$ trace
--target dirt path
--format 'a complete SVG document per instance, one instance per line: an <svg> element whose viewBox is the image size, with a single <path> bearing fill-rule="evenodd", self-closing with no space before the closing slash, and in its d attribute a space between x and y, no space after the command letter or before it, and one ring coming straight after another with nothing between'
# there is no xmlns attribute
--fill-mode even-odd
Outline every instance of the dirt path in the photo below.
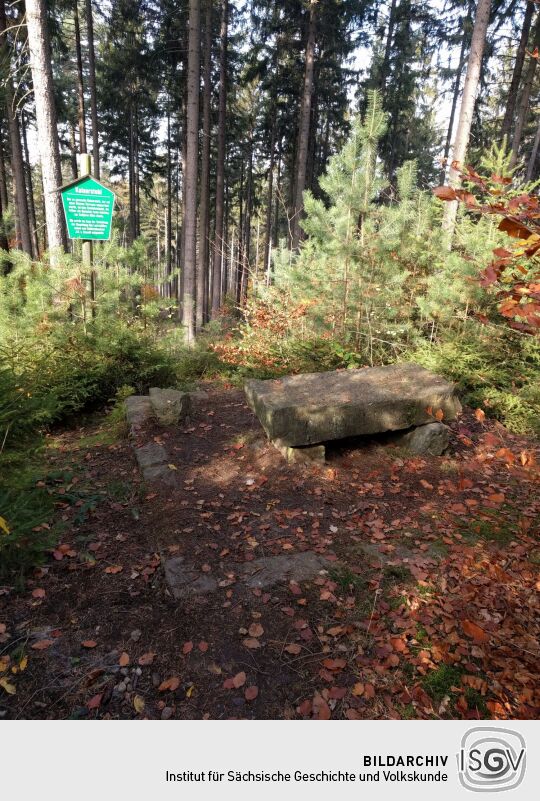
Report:
<svg viewBox="0 0 540 801"><path fill-rule="evenodd" d="M290 468L267 442L240 391L213 387L187 428L142 432L140 442L161 442L169 452L177 489L143 485L129 441L105 445L98 426L67 432L51 441L48 484L57 497L62 539L46 564L29 579L23 591L0 587L0 672L12 690L0 689L0 716L11 718L326 718L536 717L539 710L538 679L539 499L534 445L467 411L453 427L451 451L443 458L411 458L377 443L350 443L331 452L326 467ZM265 588L249 587L245 577L248 564L267 556L317 554L326 566L308 580L283 580ZM179 556L196 577L212 577L215 591L174 600L165 578L164 563Z"/></svg>

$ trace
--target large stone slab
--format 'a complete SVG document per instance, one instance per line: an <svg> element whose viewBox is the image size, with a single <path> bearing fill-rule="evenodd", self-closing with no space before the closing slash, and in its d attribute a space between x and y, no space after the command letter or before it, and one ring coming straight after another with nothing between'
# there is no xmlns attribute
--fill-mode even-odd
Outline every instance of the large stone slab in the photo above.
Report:
<svg viewBox="0 0 540 801"><path fill-rule="evenodd" d="M330 562L320 555L310 551L261 558L247 563L242 567L241 572L245 584L251 589L270 587L278 583L293 581L297 582L311 579L329 569Z"/></svg>
<svg viewBox="0 0 540 801"><path fill-rule="evenodd" d="M165 578L169 588L173 596L177 600L196 595L201 595L214 592L217 588L217 583L215 579L207 574L197 572L185 564L184 557L180 556L167 559L164 565Z"/></svg>
<svg viewBox="0 0 540 801"><path fill-rule="evenodd" d="M415 364L405 363L381 367L296 375L274 380L248 380L244 386L248 401L271 440L280 440L288 446L303 446L351 437L404 429L432 422L436 412L442 409L444 421L453 420L462 409L454 386L444 379Z"/></svg>
<svg viewBox="0 0 540 801"><path fill-rule="evenodd" d="M171 388L164 389L156 388L150 388L150 400L157 422L161 425L167 426L176 424L187 417L191 410L191 398L189 393L182 392Z"/></svg>
<svg viewBox="0 0 540 801"><path fill-rule="evenodd" d="M149 396L145 396L129 396L125 402L127 423L132 431L146 424L153 417L153 411Z"/></svg>

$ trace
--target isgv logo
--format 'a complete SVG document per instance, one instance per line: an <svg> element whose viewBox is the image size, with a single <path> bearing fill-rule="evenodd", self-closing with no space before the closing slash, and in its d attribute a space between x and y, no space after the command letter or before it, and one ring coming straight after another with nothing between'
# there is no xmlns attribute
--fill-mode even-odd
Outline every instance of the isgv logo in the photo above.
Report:
<svg viewBox="0 0 540 801"><path fill-rule="evenodd" d="M462 738L460 751L457 756L460 783L468 790L480 792L500 792L513 789L521 783L524 777L526 765L526 746L524 738L520 733L508 729L492 727L476 727L467 731Z"/></svg>

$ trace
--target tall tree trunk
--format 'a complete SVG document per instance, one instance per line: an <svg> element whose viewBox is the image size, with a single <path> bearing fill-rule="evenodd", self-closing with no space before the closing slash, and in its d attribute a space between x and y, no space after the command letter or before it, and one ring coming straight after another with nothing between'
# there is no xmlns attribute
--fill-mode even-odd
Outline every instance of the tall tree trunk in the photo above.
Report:
<svg viewBox="0 0 540 801"><path fill-rule="evenodd" d="M528 163L526 175L526 181L532 181L535 173L535 166L539 148L540 144L540 121L539 121L534 142L530 157Z"/></svg>
<svg viewBox="0 0 540 801"><path fill-rule="evenodd" d="M207 318L208 292L210 219L209 214L210 168L211 105L211 60L212 38L212 0L206 0L205 7L205 28L203 70L204 85L203 102L203 112L201 172L201 179L199 221L200 228L197 285L196 328L198 332Z"/></svg>
<svg viewBox="0 0 540 801"><path fill-rule="evenodd" d="M221 45L220 54L219 101L218 116L218 129L216 179L215 224L212 281L212 319L217 316L221 303L221 286L222 278L221 274L223 257L224 233L224 189L226 134L227 91L227 58L228 36L228 0L222 0L222 12L221 17L220 40Z"/></svg>
<svg viewBox="0 0 540 801"><path fill-rule="evenodd" d="M78 0L73 0L75 38L77 73L77 88L78 110L79 144L80 153L87 153L86 127L83 72L81 42L79 17L78 8Z"/></svg>
<svg viewBox="0 0 540 801"><path fill-rule="evenodd" d="M133 244L137 236L136 206L135 151L135 129L133 103L133 99L131 96L129 100L128 121L129 128L128 145L128 181L129 205L128 244Z"/></svg>
<svg viewBox="0 0 540 801"><path fill-rule="evenodd" d="M528 0L524 16L519 44L517 50L515 63L510 86L508 91L506 108L501 129L501 139L505 137L508 145L510 140L510 134L516 106L519 88L531 26L535 4L530 0Z"/></svg>
<svg viewBox="0 0 540 801"><path fill-rule="evenodd" d="M463 163L468 146L476 96L479 82L480 72L491 8L491 0L478 0L469 56L455 140L453 150L453 162L457 162L458 170L451 165L449 173L449 184L454 187L459 187L461 183L459 168ZM443 222L443 228L447 233L450 244L453 234L457 211L457 201L445 203Z"/></svg>
<svg viewBox="0 0 540 801"><path fill-rule="evenodd" d="M11 162L13 181L13 191L16 216L16 223L20 240L19 247L30 256L32 256L32 248L26 190L24 165L19 125L15 102L15 95L11 78L11 59L10 44L8 39L5 9L5 0L0 0L0 57L5 75L3 90L8 125L11 150Z"/></svg>
<svg viewBox="0 0 540 801"><path fill-rule="evenodd" d="M62 182L52 71L45 5L44 0L26 0L26 14L31 66L34 90L39 147L42 169L49 249L53 253L60 249L65 250L67 243L62 213L61 200L58 190Z"/></svg>
<svg viewBox="0 0 540 801"><path fill-rule="evenodd" d="M7 186L6 167L3 138L3 126L0 120L0 200L4 213L9 208L9 199Z"/></svg>
<svg viewBox="0 0 540 801"><path fill-rule="evenodd" d="M273 186L275 161L275 152L276 130L277 124L276 120L275 107L271 110L273 115L272 120L270 150L270 163L268 177L268 183L266 207L265 232L264 265L264 271L269 277L270 273L271 245L272 233Z"/></svg>
<svg viewBox="0 0 540 801"><path fill-rule="evenodd" d="M536 70L537 62L537 58L530 56L528 65L525 74L523 86L518 106L514 134L512 140L512 150L510 162L510 166L514 167L517 163L521 141L529 110L530 97ZM540 48L540 10L535 22L532 46L533 53L536 48Z"/></svg>
<svg viewBox="0 0 540 801"><path fill-rule="evenodd" d="M299 246L301 235L301 217L303 209L303 193L305 185L310 127L315 55L316 35L316 10L317 0L310 0L309 7L309 20L305 59L304 85L300 110L300 115L295 173L294 204L294 211L292 223L292 247L295 251Z"/></svg>
<svg viewBox="0 0 540 801"><path fill-rule="evenodd" d="M171 142L170 107L168 107L167 114L167 188L166 211L165 239L167 290L167 297L171 297L170 277L172 272L172 171L171 148Z"/></svg>
<svg viewBox="0 0 540 801"><path fill-rule="evenodd" d="M391 0L389 15L388 27L385 46L385 50L378 83L378 87L381 91L383 97L384 97L390 64L391 49L393 40L396 17L396 4L397 0Z"/></svg>
<svg viewBox="0 0 540 801"><path fill-rule="evenodd" d="M27 119L23 110L21 113L21 123L23 142L24 155L26 167L26 181L28 193L28 201L29 219L31 230L31 237L34 257L39 259L39 245L37 233L37 225L35 204L32 171L29 154L27 131Z"/></svg>
<svg viewBox="0 0 540 801"><path fill-rule="evenodd" d="M454 86L451 109L444 150L442 164L443 164L440 175L440 184L444 183L446 175L447 166L450 150L456 110L460 92L462 71L465 63L465 55L468 44L468 33L463 23L463 33L459 59ZM463 22L468 19L464 18Z"/></svg>
<svg viewBox="0 0 540 801"><path fill-rule="evenodd" d="M198 167L199 115L200 70L200 0L189 0L189 26L187 92L187 119L185 190L184 228L185 243L182 309L182 322L184 329L186 343L193 343L195 336L195 307L197 240L197 189Z"/></svg>
<svg viewBox="0 0 540 801"><path fill-rule="evenodd" d="M93 19L92 0L85 0L86 4L86 15L88 46L88 84L90 95L91 119L92 123L93 163L93 174L99 181L100 175L99 134L97 106L96 77L94 32Z"/></svg>
<svg viewBox="0 0 540 801"><path fill-rule="evenodd" d="M72 123L69 124L70 136L70 164L72 176L73 180L76 180L78 176L77 149L76 138L75 125Z"/></svg>

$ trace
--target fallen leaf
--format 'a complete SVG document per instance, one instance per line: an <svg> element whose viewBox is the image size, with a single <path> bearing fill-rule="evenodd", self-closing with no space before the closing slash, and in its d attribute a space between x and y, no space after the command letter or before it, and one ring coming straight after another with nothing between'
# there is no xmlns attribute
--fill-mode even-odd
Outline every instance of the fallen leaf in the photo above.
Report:
<svg viewBox="0 0 540 801"><path fill-rule="evenodd" d="M95 648L97 646L97 642L93 640L86 640L81 643L82 647L89 649Z"/></svg>
<svg viewBox="0 0 540 801"><path fill-rule="evenodd" d="M108 574L117 574L123 571L123 566L117 565L114 565L107 567L104 572Z"/></svg>
<svg viewBox="0 0 540 801"><path fill-rule="evenodd" d="M462 627L465 634L473 639L477 642L482 643L489 641L489 635L480 627L476 624L468 620L464 620L462 623Z"/></svg>
<svg viewBox="0 0 540 801"><path fill-rule="evenodd" d="M135 695L133 699L133 706L135 710L138 714L140 714L144 711L145 707L145 702L143 698L139 695Z"/></svg>
<svg viewBox="0 0 540 801"><path fill-rule="evenodd" d="M237 689L241 687L245 684L246 680L246 674L243 670L233 677L232 681L233 685L233 687Z"/></svg>
<svg viewBox="0 0 540 801"><path fill-rule="evenodd" d="M264 633L264 629L262 625L258 623L252 623L249 628L248 631L251 637L256 637L254 638L260 637Z"/></svg>
<svg viewBox="0 0 540 801"><path fill-rule="evenodd" d="M122 652L119 659L119 664L121 667L125 667L129 665L130 663L130 658L128 653L126 652Z"/></svg>
<svg viewBox="0 0 540 801"><path fill-rule="evenodd" d="M352 693L354 696L359 697L363 695L364 694L365 686L363 683L359 682L353 686Z"/></svg>
<svg viewBox="0 0 540 801"><path fill-rule="evenodd" d="M8 681L7 677L3 677L5 678L0 678L0 686L4 689L6 693L12 695L16 694L16 687Z"/></svg>
<svg viewBox="0 0 540 801"><path fill-rule="evenodd" d="M32 649L37 650L44 650L48 648L52 645L54 641L49 639L46 639L38 641L31 646Z"/></svg>
<svg viewBox="0 0 540 801"><path fill-rule="evenodd" d="M144 654L138 659L138 664L142 666L147 666L152 664L154 660L155 656L155 652L148 652Z"/></svg>
<svg viewBox="0 0 540 801"><path fill-rule="evenodd" d="M245 647L249 649L257 649L261 647L261 645L258 639L254 638L247 638L242 641L242 642Z"/></svg>
<svg viewBox="0 0 540 801"><path fill-rule="evenodd" d="M177 677L171 677L160 684L158 688L158 692L172 691L176 690L180 684L180 679Z"/></svg>
<svg viewBox="0 0 540 801"><path fill-rule="evenodd" d="M45 598L46 594L45 590L41 588L37 588L32 591L32 597L38 599L40 599Z"/></svg>
<svg viewBox="0 0 540 801"><path fill-rule="evenodd" d="M185 655L189 654L193 649L193 642L191 641L187 641L189 642L185 642L182 648L182 653Z"/></svg>
<svg viewBox="0 0 540 801"><path fill-rule="evenodd" d="M293 655L297 655L300 654L302 650L302 646L298 644L292 643L288 645L283 649L288 653Z"/></svg>
<svg viewBox="0 0 540 801"><path fill-rule="evenodd" d="M203 641L200 641L198 645L198 650L199 648L200 652L205 653L208 651L209 646L207 642Z"/></svg>
<svg viewBox="0 0 540 801"><path fill-rule="evenodd" d="M95 695L88 701L86 705L88 709L95 709L99 708L100 705L103 697L103 693L100 693Z"/></svg>
<svg viewBox="0 0 540 801"><path fill-rule="evenodd" d="M247 701L251 701L255 700L256 697L257 699L258 693L259 691L257 686L251 686L247 688L246 689L244 694Z"/></svg>

